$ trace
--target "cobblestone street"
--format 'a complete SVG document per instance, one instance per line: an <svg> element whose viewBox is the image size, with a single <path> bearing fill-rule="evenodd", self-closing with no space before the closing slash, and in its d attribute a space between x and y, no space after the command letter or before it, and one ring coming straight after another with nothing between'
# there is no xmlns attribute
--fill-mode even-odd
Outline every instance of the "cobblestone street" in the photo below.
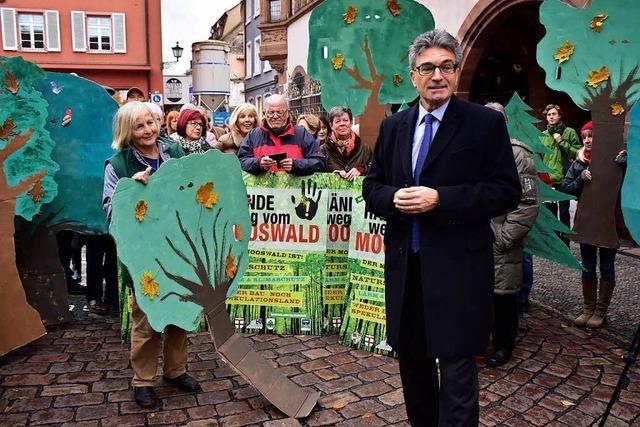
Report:
<svg viewBox="0 0 640 427"><path fill-rule="evenodd" d="M133 399L128 346L120 343L115 318L86 316L81 321L56 328L43 338L0 359L0 425L128 426L135 425L241 426L248 425L283 426L298 425L266 402L257 391L224 364L213 349L209 335L205 333L190 336L188 371L202 383L204 393L186 394L171 386L159 385L158 392L162 406L152 410L139 408ZM554 312L534 305L527 316L528 328L519 338L518 347L511 362L498 369L487 367L483 356L479 357L481 396L481 423L485 426L590 426L602 414L621 372L623 350L617 341L609 339L606 334L579 330ZM255 335L251 337L256 348L298 384L319 390L322 395L317 408L300 424L310 426L331 425L350 426L407 425L396 360L350 349L336 343L337 337ZM609 426L640 425L640 366L632 367L630 385L612 411Z"/></svg>

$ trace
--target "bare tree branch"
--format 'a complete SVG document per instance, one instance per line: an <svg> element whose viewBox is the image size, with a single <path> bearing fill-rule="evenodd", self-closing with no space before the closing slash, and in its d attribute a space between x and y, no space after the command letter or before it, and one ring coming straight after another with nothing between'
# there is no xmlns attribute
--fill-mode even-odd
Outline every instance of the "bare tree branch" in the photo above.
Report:
<svg viewBox="0 0 640 427"><path fill-rule="evenodd" d="M46 175L48 169L41 169L38 173L27 178L22 181L14 187L9 187L9 197L14 198L29 190L40 180Z"/></svg>
<svg viewBox="0 0 640 427"><path fill-rule="evenodd" d="M363 50L367 59L367 62L371 78L373 82L384 79L384 76L379 76L376 71L373 61L371 52L369 47L367 34L366 36L365 34L363 46Z"/></svg>
<svg viewBox="0 0 640 427"><path fill-rule="evenodd" d="M194 243L189 234L184 227L181 220L180 215L178 211L176 211L176 215L179 227L182 233L187 241L194 255L196 266L197 267L193 269L200 280L202 286L211 286L210 280L208 276L207 270L204 265L201 258L199 253Z"/></svg>
<svg viewBox="0 0 640 427"><path fill-rule="evenodd" d="M18 134L14 136L0 152L0 162L3 162L11 155L27 144L33 133L35 129L29 128L24 134L20 135Z"/></svg>
<svg viewBox="0 0 640 427"><path fill-rule="evenodd" d="M171 248L178 257L184 261L190 266L195 269L196 269L196 267L186 256L181 250L177 248L174 244L169 238L165 236L165 239Z"/></svg>
<svg viewBox="0 0 640 427"><path fill-rule="evenodd" d="M373 89L373 83L363 78L360 73L359 68L356 64L353 68L345 66L345 70L358 84L353 88Z"/></svg>
<svg viewBox="0 0 640 427"><path fill-rule="evenodd" d="M193 294L197 294L201 291L202 285L185 278L176 275L168 272L160 260L157 257L155 260L165 275L172 280L178 284L186 289Z"/></svg>

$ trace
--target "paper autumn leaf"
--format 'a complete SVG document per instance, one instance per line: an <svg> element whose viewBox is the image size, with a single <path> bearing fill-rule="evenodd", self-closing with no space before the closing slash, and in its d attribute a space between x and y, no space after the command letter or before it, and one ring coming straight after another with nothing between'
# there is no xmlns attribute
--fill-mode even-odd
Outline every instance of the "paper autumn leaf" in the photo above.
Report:
<svg viewBox="0 0 640 427"><path fill-rule="evenodd" d="M30 196L34 203L38 203L40 200L45 194L45 192L43 188L40 180L39 180L35 182L33 186L27 193Z"/></svg>
<svg viewBox="0 0 640 427"><path fill-rule="evenodd" d="M238 268L237 264L235 262L234 258L230 253L226 258L226 262L225 271L228 278L233 279L235 276L237 272Z"/></svg>
<svg viewBox="0 0 640 427"><path fill-rule="evenodd" d="M237 242L238 241L242 240L243 236L242 226L239 224L234 224L233 228L234 238Z"/></svg>
<svg viewBox="0 0 640 427"><path fill-rule="evenodd" d="M592 18L590 25L590 28L599 33L601 31L604 21L608 18L608 14L604 13L596 15Z"/></svg>
<svg viewBox="0 0 640 427"><path fill-rule="evenodd" d="M589 72L589 79L585 82L590 86L596 88L599 84L609 79L610 77L610 72L606 66L602 66L601 71L591 70Z"/></svg>
<svg viewBox="0 0 640 427"><path fill-rule="evenodd" d="M6 71L5 75L6 77L5 81L5 85L10 92L15 95L18 92L19 88L19 84L16 78L12 72L10 71Z"/></svg>
<svg viewBox="0 0 640 427"><path fill-rule="evenodd" d="M214 193L212 190L214 189L214 185L211 181L200 186L196 194L196 198L197 202L201 204L206 208L211 209L217 202L219 197L219 193Z"/></svg>
<svg viewBox="0 0 640 427"><path fill-rule="evenodd" d="M148 205L144 200L140 200L136 205L135 210L135 218L141 223L144 219L148 209Z"/></svg>
<svg viewBox="0 0 640 427"><path fill-rule="evenodd" d="M395 1L397 0L387 0L387 7L390 13L394 16L398 16L400 13L400 9L401 9L400 5Z"/></svg>
<svg viewBox="0 0 640 427"><path fill-rule="evenodd" d="M342 54L337 54L331 59L333 66L334 70L338 70L341 69L344 63L345 58L344 57Z"/></svg>
<svg viewBox="0 0 640 427"><path fill-rule="evenodd" d="M573 53L575 49L575 45L571 43L568 39L565 43L558 47L554 55L554 59L558 60L560 64L561 63L568 61Z"/></svg>
<svg viewBox="0 0 640 427"><path fill-rule="evenodd" d="M353 23L356 19L358 13L358 9L353 6L349 5L345 13L343 14L343 18L346 23L349 24Z"/></svg>
<svg viewBox="0 0 640 427"><path fill-rule="evenodd" d="M403 79L399 74L394 74L392 80L394 86L398 86L402 83Z"/></svg>
<svg viewBox="0 0 640 427"><path fill-rule="evenodd" d="M615 116L623 114L625 111L625 109L621 103L617 102L614 103L610 105L611 111L611 115L613 115Z"/></svg>
<svg viewBox="0 0 640 427"><path fill-rule="evenodd" d="M159 295L159 285L157 281L153 277L152 273L145 271L142 276L141 279L142 294L146 296L151 299L153 299Z"/></svg>
<svg viewBox="0 0 640 427"><path fill-rule="evenodd" d="M0 128L0 139L6 139L11 136L15 134L14 130L15 128L15 124L12 118L7 118L3 124Z"/></svg>

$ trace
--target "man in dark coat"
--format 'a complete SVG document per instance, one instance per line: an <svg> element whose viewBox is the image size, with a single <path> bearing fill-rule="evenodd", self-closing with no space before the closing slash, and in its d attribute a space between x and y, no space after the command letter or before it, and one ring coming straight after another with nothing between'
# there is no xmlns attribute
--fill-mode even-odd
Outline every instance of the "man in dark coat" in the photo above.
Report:
<svg viewBox="0 0 640 427"><path fill-rule="evenodd" d="M420 102L415 106L389 117L382 122L371 168L363 183L363 195L371 212L387 220L385 240L386 248L385 275L388 342L399 353L400 371L409 422L417 426L477 426L479 421L478 382L474 356L486 347L491 329L491 309L494 281L491 218L511 211L517 207L522 192L504 119L501 114L485 107L465 102L453 96L460 75L461 47L455 38L443 30L435 30L418 36L410 47L411 79L420 95Z"/></svg>

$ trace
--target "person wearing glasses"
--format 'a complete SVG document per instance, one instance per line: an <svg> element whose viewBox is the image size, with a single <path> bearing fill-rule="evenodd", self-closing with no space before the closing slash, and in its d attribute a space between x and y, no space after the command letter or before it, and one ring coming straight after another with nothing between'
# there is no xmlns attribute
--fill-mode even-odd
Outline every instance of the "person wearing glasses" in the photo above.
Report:
<svg viewBox="0 0 640 427"><path fill-rule="evenodd" d="M283 95L272 95L264 99L263 110L265 117L260 126L251 130L244 139L238 152L238 156L243 170L253 174L283 171L296 175L308 175L318 172L327 172L326 159L320 150L318 141L306 129L291 122L287 101Z"/></svg>
<svg viewBox="0 0 640 427"><path fill-rule="evenodd" d="M386 254L385 265L387 342L398 352L400 373L408 418L411 424L417 426L479 426L478 377L474 356L487 348L491 327L494 278L492 218L513 211L520 201L521 187L504 118L499 112L461 100L454 95L459 80L462 49L458 41L444 30L434 30L418 36L409 48L410 78L420 97L417 105L386 118L381 124L372 163L363 183L363 194L369 212L386 219Z"/></svg>
<svg viewBox="0 0 640 427"><path fill-rule="evenodd" d="M196 109L188 109L181 112L178 118L177 131L177 135L171 137L177 140L179 144L187 154L196 153L202 153L214 148L206 141L207 125L207 119L201 112Z"/></svg>

